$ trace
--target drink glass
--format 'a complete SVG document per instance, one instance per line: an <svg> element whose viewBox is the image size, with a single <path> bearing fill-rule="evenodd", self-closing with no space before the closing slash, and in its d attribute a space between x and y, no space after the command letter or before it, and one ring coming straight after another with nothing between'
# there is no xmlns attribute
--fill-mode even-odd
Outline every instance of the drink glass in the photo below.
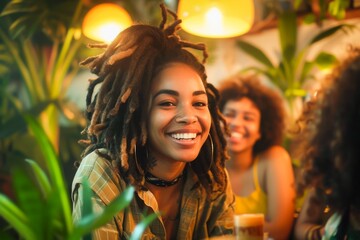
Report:
<svg viewBox="0 0 360 240"><path fill-rule="evenodd" d="M236 240L263 240L264 236L264 214L238 214L234 216L234 220L235 232L234 230Z"/></svg>

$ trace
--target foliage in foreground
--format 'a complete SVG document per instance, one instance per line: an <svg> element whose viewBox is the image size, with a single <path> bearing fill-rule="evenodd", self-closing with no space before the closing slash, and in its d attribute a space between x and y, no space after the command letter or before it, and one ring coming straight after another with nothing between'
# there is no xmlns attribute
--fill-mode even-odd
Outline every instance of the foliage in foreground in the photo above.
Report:
<svg viewBox="0 0 360 240"><path fill-rule="evenodd" d="M100 213L93 212L91 197L92 197L92 192L87 181L84 181L83 208L82 219L76 223L72 223L70 200L57 155L47 136L39 123L33 117L25 116L24 118L36 139L46 160L45 172L35 161L28 159L18 162L12 169L13 190L15 194L16 202L9 198L7 195L0 193L0 215L9 225L7 229L10 232L15 232L23 239L31 240L52 239L65 239L74 240L83 237L87 239L91 237L91 232L108 222L116 213L123 210L129 205L133 198L134 194L134 187L129 187ZM143 218L143 221L137 225L131 239L140 239L142 234L148 225L158 216L155 213ZM10 239L11 235L6 236Z"/></svg>

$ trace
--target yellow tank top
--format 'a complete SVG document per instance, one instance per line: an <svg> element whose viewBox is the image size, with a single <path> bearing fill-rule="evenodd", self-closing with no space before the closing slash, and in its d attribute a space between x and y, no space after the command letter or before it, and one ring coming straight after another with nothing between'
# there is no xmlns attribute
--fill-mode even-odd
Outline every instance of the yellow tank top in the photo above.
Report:
<svg viewBox="0 0 360 240"><path fill-rule="evenodd" d="M258 177L258 173L257 169L258 163L258 158L256 158L254 163L253 170L253 181L254 179L255 190L248 196L244 197L236 195L235 196L235 214L252 213L262 213L266 215L267 211L267 196L260 187Z"/></svg>

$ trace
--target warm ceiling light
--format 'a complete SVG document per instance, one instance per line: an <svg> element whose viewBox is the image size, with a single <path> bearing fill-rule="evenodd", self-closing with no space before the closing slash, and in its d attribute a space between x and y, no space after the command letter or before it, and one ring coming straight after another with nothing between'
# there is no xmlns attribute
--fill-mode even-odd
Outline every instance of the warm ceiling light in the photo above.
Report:
<svg viewBox="0 0 360 240"><path fill-rule="evenodd" d="M187 0L179 0L178 11L178 16L182 21L181 27L186 31L192 34L204 37L215 38L225 38L238 36L245 33L250 30L254 20L254 4L253 0L199 0L195 1Z"/></svg>
<svg viewBox="0 0 360 240"><path fill-rule="evenodd" d="M87 37L94 40L109 43L123 30L128 27L132 24L132 20L127 11L120 6L116 4L110 3L102 3L104 4L99 4L90 9L88 13L85 16L82 26L83 34Z"/></svg>

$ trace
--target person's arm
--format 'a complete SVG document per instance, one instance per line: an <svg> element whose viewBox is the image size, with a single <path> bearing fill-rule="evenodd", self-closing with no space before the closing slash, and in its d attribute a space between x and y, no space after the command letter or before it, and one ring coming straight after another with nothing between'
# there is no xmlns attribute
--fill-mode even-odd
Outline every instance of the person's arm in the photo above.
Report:
<svg viewBox="0 0 360 240"><path fill-rule="evenodd" d="M323 218L323 214L324 204L319 200L315 197L315 193L314 189L310 189L307 193L304 200L300 213L295 226L295 238L299 240L314 240L321 239L324 232L323 221L322 223Z"/></svg>
<svg viewBox="0 0 360 240"><path fill-rule="evenodd" d="M266 170L265 183L268 200L266 221L264 227L264 231L269 233L270 237L277 240L288 239L294 219L295 203L296 194L295 193L295 186L294 175L290 157L287 151L283 148L279 146L274 146L269 149L262 155L266 160Z"/></svg>

